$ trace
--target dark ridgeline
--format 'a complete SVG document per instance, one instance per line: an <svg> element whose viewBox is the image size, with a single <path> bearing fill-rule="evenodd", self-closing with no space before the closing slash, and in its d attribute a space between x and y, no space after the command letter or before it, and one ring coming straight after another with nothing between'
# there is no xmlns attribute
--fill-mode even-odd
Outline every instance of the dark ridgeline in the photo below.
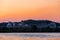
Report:
<svg viewBox="0 0 60 40"><path fill-rule="evenodd" d="M25 21L17 22L6 22L0 23L0 32L60 32L60 23L55 22L47 20L23 20Z"/></svg>

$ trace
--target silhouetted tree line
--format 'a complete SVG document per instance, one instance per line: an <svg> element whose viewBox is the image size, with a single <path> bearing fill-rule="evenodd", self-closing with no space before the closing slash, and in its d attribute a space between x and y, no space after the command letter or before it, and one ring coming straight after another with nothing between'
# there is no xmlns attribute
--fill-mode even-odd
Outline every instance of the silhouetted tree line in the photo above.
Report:
<svg viewBox="0 0 60 40"><path fill-rule="evenodd" d="M50 27L42 28L37 28L37 26L36 25L32 25L32 27L31 28L25 27L14 27L10 28L4 27L0 27L0 32L60 32L60 28L48 28Z"/></svg>
<svg viewBox="0 0 60 40"><path fill-rule="evenodd" d="M18 27L18 25L20 22L15 22L16 25L15 25L15 27L12 26L12 27L6 27L8 23L4 22L3 23L0 23L0 32L60 32L60 28L59 28L60 27L60 23L57 23L52 21L48 21L48 20L26 20L21 22L23 22L23 24L30 24L28 25L29 27L22 27L20 26ZM55 23L56 24L56 28L50 28L50 26L47 27L38 28L36 25L41 24L41 23L48 23L46 25L51 23ZM31 27L29 25L31 25ZM42 25L42 26L45 24ZM37 24L35 25L35 24ZM41 27L41 26L40 27Z"/></svg>

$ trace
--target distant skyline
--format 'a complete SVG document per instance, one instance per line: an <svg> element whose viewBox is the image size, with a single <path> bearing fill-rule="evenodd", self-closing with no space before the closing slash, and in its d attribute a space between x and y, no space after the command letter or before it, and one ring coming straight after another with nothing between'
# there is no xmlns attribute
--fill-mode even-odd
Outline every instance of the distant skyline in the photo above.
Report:
<svg viewBox="0 0 60 40"><path fill-rule="evenodd" d="M19 21L23 20L32 19L45 20L50 20L58 22L60 22L60 0L0 0L0 22L11 21Z"/></svg>

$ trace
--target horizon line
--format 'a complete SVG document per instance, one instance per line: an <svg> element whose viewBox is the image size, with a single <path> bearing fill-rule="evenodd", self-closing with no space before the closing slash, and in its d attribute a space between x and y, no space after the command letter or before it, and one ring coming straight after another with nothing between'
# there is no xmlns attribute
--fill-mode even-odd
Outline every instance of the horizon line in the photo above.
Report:
<svg viewBox="0 0 60 40"><path fill-rule="evenodd" d="M59 23L60 23L60 22L55 21L51 20L43 19L24 19L26 20L14 21L4 21L0 22L0 23L9 22L20 22L28 20L45 20L54 22Z"/></svg>

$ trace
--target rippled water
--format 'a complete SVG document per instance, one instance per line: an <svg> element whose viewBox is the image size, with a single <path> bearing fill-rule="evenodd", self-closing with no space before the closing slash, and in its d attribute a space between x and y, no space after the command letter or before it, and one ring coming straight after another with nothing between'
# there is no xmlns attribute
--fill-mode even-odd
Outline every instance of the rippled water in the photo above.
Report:
<svg viewBox="0 0 60 40"><path fill-rule="evenodd" d="M46 39L47 40L51 40L49 39L54 40L60 40L60 33L0 33L0 40L6 40L4 39L9 40L26 40L24 39L29 40L38 40L36 39L40 40L41 39L42 40Z"/></svg>

